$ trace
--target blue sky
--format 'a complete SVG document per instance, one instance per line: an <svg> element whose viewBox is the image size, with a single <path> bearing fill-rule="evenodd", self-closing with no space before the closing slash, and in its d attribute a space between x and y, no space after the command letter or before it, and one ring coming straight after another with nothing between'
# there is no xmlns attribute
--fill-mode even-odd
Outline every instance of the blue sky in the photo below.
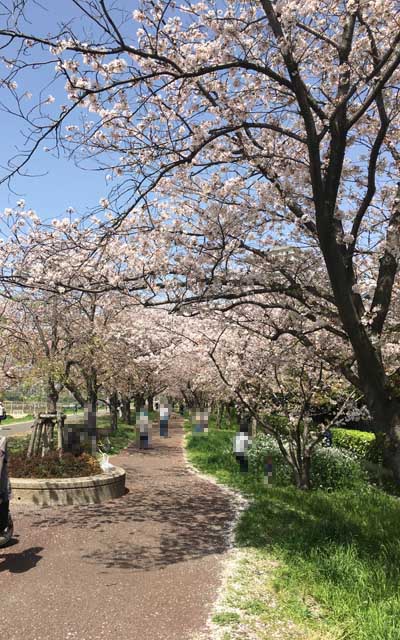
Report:
<svg viewBox="0 0 400 640"><path fill-rule="evenodd" d="M68 207L73 207L78 214L84 214L98 206L99 199L107 194L108 188L105 178L105 172L85 171L75 166L75 162L64 157L57 158L55 153L42 151L47 143L43 143L29 164L27 172L33 177L15 177L10 186L6 183L0 185L0 209L15 206L17 200L23 197L28 207L34 209L42 219L46 219L63 216ZM57 31L57 23L62 20L77 17L78 10L70 0L51 0L38 5L32 2L30 11L27 15L30 23L23 25L24 31L44 36ZM14 156L18 150L24 150L24 138L22 132L26 127L23 121L4 112L0 112L0 129L1 135L0 156L1 176L5 175L5 168L10 157ZM33 94L31 102L33 106L39 93L50 79L54 72L55 61L44 71L29 71L18 79L18 90L29 91ZM57 105L67 102L61 81L60 85L47 87L44 95L51 94L56 97L56 102L47 109L56 113ZM138 6L136 0L118 0L118 7L130 12ZM0 100L7 101L7 90L3 88L0 92ZM74 26L74 30L80 29L83 23L79 19ZM0 78L5 74L4 65L0 63ZM136 27L132 20L132 37ZM51 55L44 54L49 60Z"/></svg>

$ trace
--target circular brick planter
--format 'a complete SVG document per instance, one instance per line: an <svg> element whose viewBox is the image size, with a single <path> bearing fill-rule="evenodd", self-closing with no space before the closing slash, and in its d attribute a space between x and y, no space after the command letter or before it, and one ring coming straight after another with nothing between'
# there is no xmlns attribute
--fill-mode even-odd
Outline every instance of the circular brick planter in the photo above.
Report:
<svg viewBox="0 0 400 640"><path fill-rule="evenodd" d="M19 478L10 478L13 502L33 505L41 507L63 505L81 505L98 503L122 496L125 491L125 470L120 467L116 467L110 471L97 475L77 478L43 479Z"/></svg>

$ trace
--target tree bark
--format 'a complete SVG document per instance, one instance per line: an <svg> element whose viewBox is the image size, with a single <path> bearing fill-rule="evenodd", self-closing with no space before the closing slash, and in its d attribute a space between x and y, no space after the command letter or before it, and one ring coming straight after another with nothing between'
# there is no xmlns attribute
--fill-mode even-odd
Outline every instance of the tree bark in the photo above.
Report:
<svg viewBox="0 0 400 640"><path fill-rule="evenodd" d="M69 381L64 383L64 385L72 394L79 405L83 408L86 404L85 399L78 387L73 383L73 382Z"/></svg>
<svg viewBox="0 0 400 640"><path fill-rule="evenodd" d="M117 392L114 391L110 396L110 423L111 429L113 432L117 430L118 426L118 396Z"/></svg>
<svg viewBox="0 0 400 640"><path fill-rule="evenodd" d="M132 422L131 409L130 404L131 402L130 397L126 396L122 396L121 403L122 401L122 418L123 422L131 426Z"/></svg>
<svg viewBox="0 0 400 640"><path fill-rule="evenodd" d="M48 379L47 386L47 412L56 414L57 410L57 405L59 394L56 389L54 381L52 379Z"/></svg>
<svg viewBox="0 0 400 640"><path fill-rule="evenodd" d="M59 456L60 457L62 457L63 453L63 449L64 445L63 439L64 417L59 412L57 415L57 448Z"/></svg>
<svg viewBox="0 0 400 640"><path fill-rule="evenodd" d="M309 490L311 487L310 471L311 465L311 460L309 456L304 456L298 463L294 468L296 484L297 488L304 490Z"/></svg>
<svg viewBox="0 0 400 640"><path fill-rule="evenodd" d="M148 410L149 414L154 411L154 397L155 396L151 395L149 396L148 397Z"/></svg>
<svg viewBox="0 0 400 640"><path fill-rule="evenodd" d="M134 398L135 410L136 414L137 414L144 408L145 404L145 399L143 394L136 394Z"/></svg>
<svg viewBox="0 0 400 640"><path fill-rule="evenodd" d="M386 436L386 444L384 454L384 465L392 471L394 480L400 485L400 402L396 399L389 400L381 404L376 402L373 407L369 407L374 423L375 433L383 432Z"/></svg>

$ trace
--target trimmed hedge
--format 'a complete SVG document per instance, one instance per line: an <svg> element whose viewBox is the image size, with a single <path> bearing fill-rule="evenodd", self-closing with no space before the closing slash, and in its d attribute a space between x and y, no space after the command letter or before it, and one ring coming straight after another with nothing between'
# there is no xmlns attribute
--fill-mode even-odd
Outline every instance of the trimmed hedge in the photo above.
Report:
<svg viewBox="0 0 400 640"><path fill-rule="evenodd" d="M384 434L379 433L377 436L373 433L334 427L336 428L332 428L333 443L336 447L350 451L357 456L360 460L364 460L376 463L382 463L383 458L384 440Z"/></svg>

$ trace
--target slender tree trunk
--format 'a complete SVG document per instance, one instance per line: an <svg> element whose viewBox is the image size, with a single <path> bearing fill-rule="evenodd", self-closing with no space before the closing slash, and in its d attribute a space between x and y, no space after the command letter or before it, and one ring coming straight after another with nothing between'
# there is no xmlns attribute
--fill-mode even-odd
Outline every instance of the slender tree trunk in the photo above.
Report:
<svg viewBox="0 0 400 640"><path fill-rule="evenodd" d="M113 432L117 430L118 426L118 396L117 392L114 391L110 396L110 423L111 429Z"/></svg>
<svg viewBox="0 0 400 640"><path fill-rule="evenodd" d="M97 402L98 398L96 380L96 376L92 376L86 378L87 394L87 402L85 408L85 420L87 428L87 432L92 455L95 455L97 451Z"/></svg>
<svg viewBox="0 0 400 640"><path fill-rule="evenodd" d="M64 383L64 386L71 392L75 399L78 404L83 408L85 407L86 403L85 399L81 392L78 388L73 382L69 381Z"/></svg>
<svg viewBox="0 0 400 640"><path fill-rule="evenodd" d="M151 395L149 396L148 397L148 410L149 414L154 411L154 397L155 396Z"/></svg>
<svg viewBox="0 0 400 640"><path fill-rule="evenodd" d="M222 427L222 423L224 414L224 403L222 402L217 402L214 408L213 407L213 411L215 411L216 420L216 424L215 425L218 430Z"/></svg>
<svg viewBox="0 0 400 640"><path fill-rule="evenodd" d="M62 414L59 413L57 416L57 448L60 459L61 458L63 454L64 442L63 436L64 422L65 419Z"/></svg>
<svg viewBox="0 0 400 640"><path fill-rule="evenodd" d="M42 442L43 422L39 420L36 435L33 452L34 457L35 456L39 456L41 444Z"/></svg>
<svg viewBox="0 0 400 640"><path fill-rule="evenodd" d="M310 473L311 461L309 456L303 456L294 469L295 479L297 488L304 490L309 490L311 487Z"/></svg>

